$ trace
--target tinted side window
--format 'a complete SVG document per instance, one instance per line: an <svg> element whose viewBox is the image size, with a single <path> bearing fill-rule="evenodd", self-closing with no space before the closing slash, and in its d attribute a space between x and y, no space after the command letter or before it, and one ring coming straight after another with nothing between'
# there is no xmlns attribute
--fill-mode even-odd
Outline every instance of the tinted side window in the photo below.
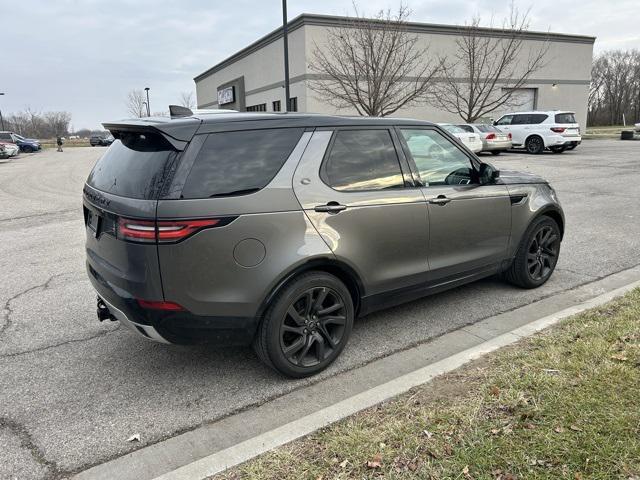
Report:
<svg viewBox="0 0 640 480"><path fill-rule="evenodd" d="M275 176L291 153L301 137L305 129L297 128L284 128L216 133L210 134L204 144L185 183L181 198L206 198L218 196L237 195L252 193L265 187Z"/></svg>
<svg viewBox="0 0 640 480"><path fill-rule="evenodd" d="M555 115L555 122L558 123L564 124L571 123L577 123L575 116L573 113L561 113Z"/></svg>
<svg viewBox="0 0 640 480"><path fill-rule="evenodd" d="M514 115L511 124L514 125L523 125L530 124L530 115L526 114L527 115L522 114L524 115Z"/></svg>
<svg viewBox="0 0 640 480"><path fill-rule="evenodd" d="M425 186L436 185L461 185L473 183L475 178L475 171L472 166L470 159L450 141L439 133L433 130L409 129L402 129L401 131L418 171L420 177Z"/></svg>
<svg viewBox="0 0 640 480"><path fill-rule="evenodd" d="M545 121L548 117L548 115L544 114L532 114L528 117L530 117L530 124L539 124Z"/></svg>
<svg viewBox="0 0 640 480"><path fill-rule="evenodd" d="M8 133L0 133L0 140L6 140L13 141L13 140L10 134Z"/></svg>
<svg viewBox="0 0 640 480"><path fill-rule="evenodd" d="M335 138L330 151L323 164L321 171L321 176L328 185L337 190L346 191L379 190L404 187L404 182L397 155L390 134L388 130L340 130L335 133Z"/></svg>
<svg viewBox="0 0 640 480"><path fill-rule="evenodd" d="M511 115L506 115L498 120L496 123L496 125L510 125L512 122L513 116Z"/></svg>

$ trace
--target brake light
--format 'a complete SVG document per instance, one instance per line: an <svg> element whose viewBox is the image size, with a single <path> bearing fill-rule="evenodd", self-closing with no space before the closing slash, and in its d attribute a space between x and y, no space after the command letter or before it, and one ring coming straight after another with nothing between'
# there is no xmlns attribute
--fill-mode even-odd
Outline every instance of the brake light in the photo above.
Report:
<svg viewBox="0 0 640 480"><path fill-rule="evenodd" d="M512 140L512 134L510 133L508 133L508 136L509 140Z"/></svg>
<svg viewBox="0 0 640 480"><path fill-rule="evenodd" d="M235 218L231 217L208 219L204 219L155 221L120 218L118 219L118 228L117 237L128 241L144 243L161 243L176 242L184 239L203 229L218 226L222 226L227 224Z"/></svg>
<svg viewBox="0 0 640 480"><path fill-rule="evenodd" d="M561 127L552 127L551 130L552 131L556 133L563 133L565 130L565 128Z"/></svg>
<svg viewBox="0 0 640 480"><path fill-rule="evenodd" d="M204 228L216 226L221 221L218 219L206 219L202 220L190 220L168 221L158 221L158 242L169 241L174 241L183 239Z"/></svg>
<svg viewBox="0 0 640 480"><path fill-rule="evenodd" d="M140 299L136 299L137 303L141 308L157 310L170 311L185 311L184 307L174 302L166 301L153 301Z"/></svg>
<svg viewBox="0 0 640 480"><path fill-rule="evenodd" d="M126 240L147 243L152 243L156 241L156 236L155 221L149 221L137 220L122 218L118 218L118 237Z"/></svg>
<svg viewBox="0 0 640 480"><path fill-rule="evenodd" d="M484 138L487 140L492 140L496 139L496 137L495 133L491 133L489 134Z"/></svg>

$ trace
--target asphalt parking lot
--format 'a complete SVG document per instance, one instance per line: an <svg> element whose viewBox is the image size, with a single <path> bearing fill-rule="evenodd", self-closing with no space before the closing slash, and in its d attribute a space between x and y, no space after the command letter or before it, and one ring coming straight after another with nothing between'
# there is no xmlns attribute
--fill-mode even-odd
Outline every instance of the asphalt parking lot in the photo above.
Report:
<svg viewBox="0 0 640 480"><path fill-rule="evenodd" d="M490 279L366 317L357 322L348 348L330 369L312 380L288 381L263 366L250 349L169 346L147 342L118 327L117 323L98 323L95 313L95 296L84 273L84 230L81 207L81 185L104 148L73 148L59 154L52 149L0 164L0 340L0 478L48 478L79 470L273 398L306 384L423 342L453 329L640 264L640 142L586 141L574 151L536 156L511 153L497 157L482 156L502 169L527 170L551 180L565 208L567 226L558 268L549 283L535 291L523 291ZM141 442L126 442L133 434L140 434Z"/></svg>

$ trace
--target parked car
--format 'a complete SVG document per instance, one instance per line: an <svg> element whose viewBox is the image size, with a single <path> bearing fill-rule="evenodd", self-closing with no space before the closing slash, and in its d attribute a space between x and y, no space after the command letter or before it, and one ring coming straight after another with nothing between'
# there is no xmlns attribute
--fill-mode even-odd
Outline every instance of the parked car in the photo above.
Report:
<svg viewBox="0 0 640 480"><path fill-rule="evenodd" d="M189 117L124 121L105 124L117 140L96 163L83 188L87 275L98 294L98 318L118 320L144 339L183 344L211 341L227 345L252 344L263 362L292 378L309 376L326 368L344 350L356 317L498 273L517 286L533 289L547 282L557 264L564 228L564 214L553 189L544 179L527 173L503 172L481 161L439 125L413 120L295 114L235 113Z"/></svg>
<svg viewBox="0 0 640 480"><path fill-rule="evenodd" d="M22 136L13 132L7 131L0 131L0 141L14 143L18 146L20 151L27 153L33 152L41 150L41 145L39 141L34 139L29 139Z"/></svg>
<svg viewBox="0 0 640 480"><path fill-rule="evenodd" d="M454 136L463 144L473 152L477 153L481 151L483 146L480 135L472 132L469 132L456 125L445 123L441 123L440 126L442 127Z"/></svg>
<svg viewBox="0 0 640 480"><path fill-rule="evenodd" d="M505 114L493 123L498 129L512 134L513 148L525 148L529 153L538 154L547 149L555 153L561 153L568 149L575 149L581 142L580 127L575 118L575 113L567 111L536 111L532 112L522 112Z"/></svg>
<svg viewBox="0 0 640 480"><path fill-rule="evenodd" d="M503 132L493 125L481 124L458 124L457 126L470 133L476 133L480 136L482 143L482 152L489 152L496 155L506 151L512 147L511 134Z"/></svg>
<svg viewBox="0 0 640 480"><path fill-rule="evenodd" d="M8 142L0 141L0 158L5 159L17 156L19 152L19 148L16 144Z"/></svg>
<svg viewBox="0 0 640 480"><path fill-rule="evenodd" d="M115 138L111 135L94 135L90 137L90 145L93 146L109 146L113 143L114 139Z"/></svg>

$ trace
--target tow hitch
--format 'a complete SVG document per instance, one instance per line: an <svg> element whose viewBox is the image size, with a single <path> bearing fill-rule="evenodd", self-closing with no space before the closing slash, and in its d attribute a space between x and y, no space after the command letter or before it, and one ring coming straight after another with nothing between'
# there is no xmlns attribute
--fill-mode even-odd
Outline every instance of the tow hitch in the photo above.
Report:
<svg viewBox="0 0 640 480"><path fill-rule="evenodd" d="M101 322L105 320L116 321L117 319L113 316L104 302L100 297L97 297L97 316L99 321Z"/></svg>

